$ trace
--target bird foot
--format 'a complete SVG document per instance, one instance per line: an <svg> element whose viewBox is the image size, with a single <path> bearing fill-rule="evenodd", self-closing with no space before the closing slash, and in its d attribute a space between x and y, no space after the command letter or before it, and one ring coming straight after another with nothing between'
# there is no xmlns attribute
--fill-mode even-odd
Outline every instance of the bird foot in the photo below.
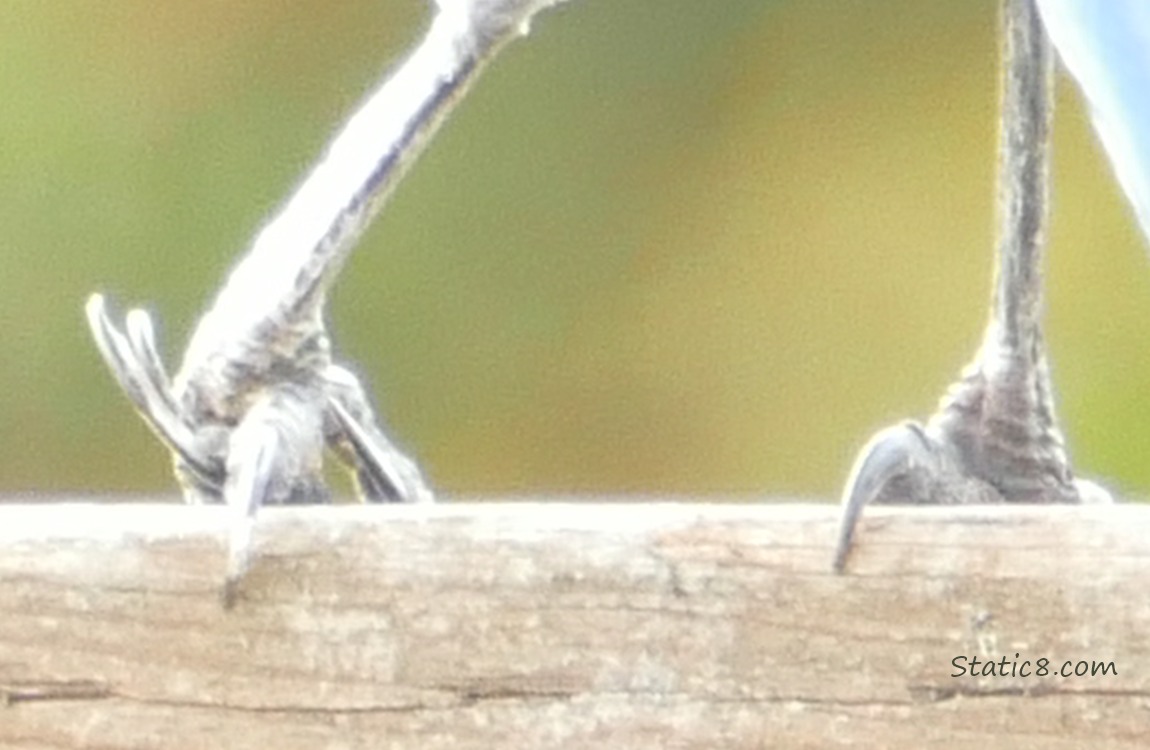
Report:
<svg viewBox="0 0 1150 750"><path fill-rule="evenodd" d="M867 504L972 505L1010 502L1072 504L1113 502L1109 492L1094 482L1076 478L1070 468L1061 433L1054 416L1047 365L1043 356L1033 354L1041 348L1005 346L993 326L976 361L950 390L939 410L925 425L909 421L877 432L858 455L843 492L841 525L833 565L835 572L844 570L859 516Z"/></svg>

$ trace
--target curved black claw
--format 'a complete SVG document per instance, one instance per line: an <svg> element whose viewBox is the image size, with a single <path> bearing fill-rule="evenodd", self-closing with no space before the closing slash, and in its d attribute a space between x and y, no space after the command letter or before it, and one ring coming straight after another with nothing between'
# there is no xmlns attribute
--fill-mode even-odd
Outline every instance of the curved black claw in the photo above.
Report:
<svg viewBox="0 0 1150 750"><path fill-rule="evenodd" d="M920 486L907 496L926 497L930 495L929 487L921 485L941 482L946 456L918 423L906 422L886 429L874 435L858 455L844 490L840 528L832 569L837 573L842 573L851 548L856 525L864 507L872 502L883 502L884 490L897 480L915 480Z"/></svg>

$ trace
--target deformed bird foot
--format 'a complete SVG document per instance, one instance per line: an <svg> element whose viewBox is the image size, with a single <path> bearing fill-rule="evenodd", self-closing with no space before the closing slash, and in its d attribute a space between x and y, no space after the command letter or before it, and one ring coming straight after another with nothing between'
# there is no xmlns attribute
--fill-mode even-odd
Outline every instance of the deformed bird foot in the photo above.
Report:
<svg viewBox="0 0 1150 750"><path fill-rule="evenodd" d="M1044 359L1033 362L1027 356L1008 356L993 326L979 357L947 395L935 416L924 426L910 421L883 430L873 436L858 456L844 490L840 531L833 564L836 573L844 570L859 516L867 504L967 505L1013 502L1078 504L1112 502L1109 492L1095 483L1073 476L1049 398L1049 377Z"/></svg>
<svg viewBox="0 0 1150 750"><path fill-rule="evenodd" d="M844 491L842 524L834 561L836 572L844 568L858 517L867 503L966 504L1008 502L1055 503L1110 502L1110 495L1098 485L1074 478L1056 419L1041 323L1042 266L1048 203L1050 121L1053 109L1052 93L1053 55L1033 0L1003 0L1003 77L998 177L999 233L996 251L997 263L990 324L975 360L944 399L940 409L925 426L908 423L879 432L860 453Z"/></svg>
<svg viewBox="0 0 1150 750"><path fill-rule="evenodd" d="M844 491L840 529L833 565L834 572L842 572L852 545L856 525L863 510L869 503L906 504L960 504L1001 502L1001 496L990 485L962 471L953 453L943 441L931 435L920 423L909 421L882 430L875 434L860 452L853 466Z"/></svg>

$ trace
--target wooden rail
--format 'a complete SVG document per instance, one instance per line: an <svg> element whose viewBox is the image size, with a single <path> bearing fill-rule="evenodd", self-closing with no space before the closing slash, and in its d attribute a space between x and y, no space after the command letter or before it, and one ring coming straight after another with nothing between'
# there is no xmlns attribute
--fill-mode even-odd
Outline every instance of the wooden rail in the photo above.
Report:
<svg viewBox="0 0 1150 750"><path fill-rule="evenodd" d="M223 509L170 505L0 504L0 748L667 748L942 747L1143 748L1150 742L1150 507L870 508L860 525L857 549L844 576L829 573L838 512L834 505L521 503L399 507L340 506L263 511L256 530L257 558L235 610L225 612L217 599L224 563ZM969 675L990 661L1007 676ZM1055 676L1065 665L1094 675Z"/></svg>

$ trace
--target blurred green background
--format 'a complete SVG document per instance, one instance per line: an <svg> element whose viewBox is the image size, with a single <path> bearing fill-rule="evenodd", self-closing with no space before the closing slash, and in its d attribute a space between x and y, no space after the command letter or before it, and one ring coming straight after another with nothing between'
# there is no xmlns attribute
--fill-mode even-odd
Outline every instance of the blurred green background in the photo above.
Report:
<svg viewBox="0 0 1150 750"><path fill-rule="evenodd" d="M835 498L856 451L872 431L903 417L925 417L976 349L984 323L990 286L997 86L996 3L897 0L879 3L781 0L577 0L538 18L530 38L507 49L433 144L353 257L334 293L330 318L340 353L363 373L395 435L421 459L435 485L453 494L528 492L754 493ZM160 318L163 349L174 370L193 323L255 231L288 194L344 117L422 32L430 13L419 0L207 0L185 3L8 0L0 6L0 222L0 490L6 494L176 492L165 453L118 392L89 339L80 308L89 292L104 290L121 306L147 304ZM1150 485L1150 349L1140 331L1150 316L1150 276L1144 244L1090 131L1074 87L1063 77L1056 126L1054 219L1048 265L1048 332L1060 409L1078 470L1135 496Z"/></svg>

